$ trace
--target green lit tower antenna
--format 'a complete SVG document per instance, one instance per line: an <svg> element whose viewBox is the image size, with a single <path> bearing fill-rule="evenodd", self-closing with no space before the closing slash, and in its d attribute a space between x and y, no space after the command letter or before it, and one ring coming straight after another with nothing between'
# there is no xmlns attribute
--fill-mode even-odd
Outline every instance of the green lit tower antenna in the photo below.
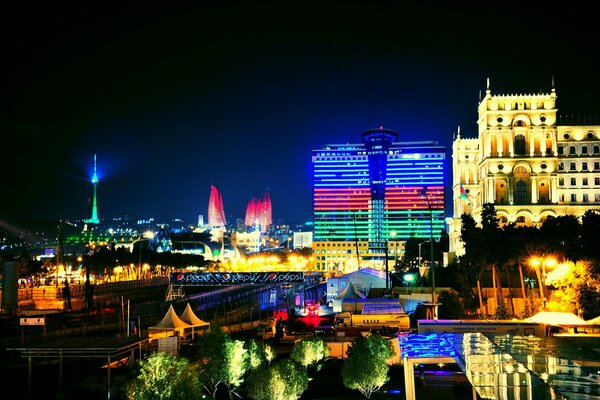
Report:
<svg viewBox="0 0 600 400"><path fill-rule="evenodd" d="M92 182L94 191L93 193L92 210L91 218L88 219L84 222L92 224L99 224L99 221L97 209L97 185L99 181L97 173L96 164L96 154L94 154L94 170L92 178Z"/></svg>

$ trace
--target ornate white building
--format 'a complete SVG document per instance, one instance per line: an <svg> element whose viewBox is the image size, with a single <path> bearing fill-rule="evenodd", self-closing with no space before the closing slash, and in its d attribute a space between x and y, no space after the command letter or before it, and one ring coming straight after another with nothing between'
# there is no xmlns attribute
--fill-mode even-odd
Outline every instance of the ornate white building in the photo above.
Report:
<svg viewBox="0 0 600 400"><path fill-rule="evenodd" d="M450 253L459 256L464 253L460 235L462 213L471 214L478 224L481 220L482 204L494 203L501 224L516 222L517 226L540 226L548 216L574 215L580 218L588 210L600 211L600 126L557 126L556 92L553 82L551 92L547 94L496 95L491 92L488 78L486 94L478 105L478 138L461 138L459 129L452 146L453 178L453 217L447 219L450 242Z"/></svg>

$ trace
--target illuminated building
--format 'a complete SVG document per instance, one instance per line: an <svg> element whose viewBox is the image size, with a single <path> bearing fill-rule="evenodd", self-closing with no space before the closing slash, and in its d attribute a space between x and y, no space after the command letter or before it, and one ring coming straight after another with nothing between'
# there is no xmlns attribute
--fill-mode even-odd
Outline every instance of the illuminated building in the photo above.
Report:
<svg viewBox="0 0 600 400"><path fill-rule="evenodd" d="M312 155L313 175L313 201L315 266L317 270L331 270L346 272L369 266L380 269L391 242L405 241L411 237L426 239L433 237L438 238L444 227L444 147L432 141L398 142L398 132L380 128L366 131L362 134L363 143L327 145L320 149L314 150Z"/></svg>
<svg viewBox="0 0 600 400"><path fill-rule="evenodd" d="M221 195L217 188L213 185L211 185L211 190L209 199L208 210L208 222L210 229L225 229L226 224L226 220L225 216L223 203Z"/></svg>
<svg viewBox="0 0 600 400"><path fill-rule="evenodd" d="M86 219L84 223L91 224L99 224L98 212L97 207L97 185L99 181L97 173L96 164L96 154L94 154L94 169L91 181L93 185L93 195L91 207L91 214L90 218Z"/></svg>
<svg viewBox="0 0 600 400"><path fill-rule="evenodd" d="M254 227L258 225L262 233L265 233L270 225L272 225L272 209L270 195L267 191L260 198L254 197L250 200L247 206L245 218L245 225L248 227Z"/></svg>
<svg viewBox="0 0 600 400"><path fill-rule="evenodd" d="M463 213L472 215L476 222L481 223L482 204L493 203L501 225L514 222L518 226L541 226L546 218L567 215L582 216L587 210L600 211L600 126L582 123L574 124L559 124L556 104L557 96L553 82L550 93L501 95L492 94L488 80L486 93L478 106L478 138L462 138L459 131L453 143L453 217L448 220L451 253L459 256L465 253L460 239L461 217Z"/></svg>

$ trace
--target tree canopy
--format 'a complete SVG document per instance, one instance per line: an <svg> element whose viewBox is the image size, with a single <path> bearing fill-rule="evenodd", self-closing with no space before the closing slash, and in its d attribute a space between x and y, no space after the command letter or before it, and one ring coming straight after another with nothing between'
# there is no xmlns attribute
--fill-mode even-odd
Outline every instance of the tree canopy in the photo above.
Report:
<svg viewBox="0 0 600 400"><path fill-rule="evenodd" d="M392 344L385 338L377 334L370 334L366 336L358 336L352 343L348 351L348 356L343 365L341 371L343 383L348 388L357 390L367 398L380 389L389 379L388 373L389 369L388 361L394 354L394 350Z"/></svg>
<svg viewBox="0 0 600 400"><path fill-rule="evenodd" d="M160 352L152 354L138 363L139 372L134 380L129 382L126 388L126 395L129 400L193 400L201 398L201 386L199 378L199 372L195 366L189 363L187 359L173 356L163 352Z"/></svg>

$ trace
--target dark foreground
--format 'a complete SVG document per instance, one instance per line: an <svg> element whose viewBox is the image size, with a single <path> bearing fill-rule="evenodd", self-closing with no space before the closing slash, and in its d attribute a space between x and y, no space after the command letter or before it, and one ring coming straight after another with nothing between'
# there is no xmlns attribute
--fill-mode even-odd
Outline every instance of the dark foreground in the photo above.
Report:
<svg viewBox="0 0 600 400"><path fill-rule="evenodd" d="M62 389L58 389L59 367L57 362L35 360L32 369L32 378L31 399L43 399L104 400L108 398L106 369L101 367L97 361L67 361L63 363ZM449 372L441 376L434 366L428 366L423 382L421 374L417 373L415 380L417 399L472 400L471 386L462 373ZM348 389L343 385L340 370L343 360L332 359L325 362L320 371L311 373L312 379L307 390L302 395L301 400L327 400L360 399L364 398L358 391ZM5 391L17 394L13 398L28 399L27 363L18 361L9 366L0 366L0 380ZM403 370L401 366L391 366L389 373L389 380L380 391L372 395L370 399L405 399ZM132 369L125 366L111 369L111 390L110 399L126 399L123 389L126 382L132 378ZM219 393L218 399L229 399L227 393ZM240 392L241 398L246 399L242 388Z"/></svg>

